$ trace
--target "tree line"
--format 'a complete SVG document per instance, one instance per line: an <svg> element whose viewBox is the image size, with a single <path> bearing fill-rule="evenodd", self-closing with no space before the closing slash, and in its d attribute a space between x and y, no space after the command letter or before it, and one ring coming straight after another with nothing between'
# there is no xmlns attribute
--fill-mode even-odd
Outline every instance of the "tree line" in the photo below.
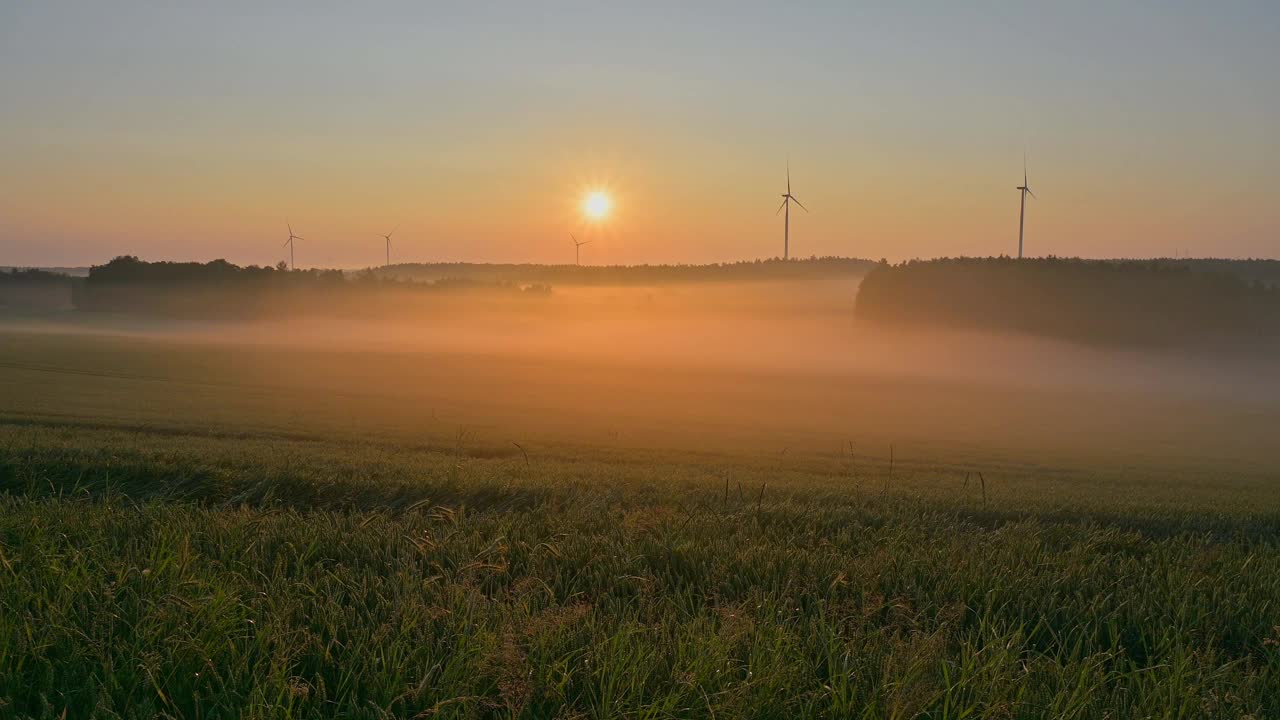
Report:
<svg viewBox="0 0 1280 720"><path fill-rule="evenodd" d="M64 274L38 269L10 268L0 272L0 309L15 310L69 309L71 288L78 280Z"/></svg>
<svg viewBox="0 0 1280 720"><path fill-rule="evenodd" d="M428 280L443 277L466 277L495 281L543 283L557 285L640 285L682 282L718 282L809 279L827 277L860 276L876 266L873 261L855 258L827 256L815 256L807 259L784 260L776 258L734 262L703 264L576 265L447 263L423 263L399 264L375 270L380 276Z"/></svg>
<svg viewBox="0 0 1280 720"><path fill-rule="evenodd" d="M1168 261L1096 261L1060 258L1022 259L1000 258L948 258L879 266L865 277L857 295L856 314L859 321L889 326L923 325L1007 331L1106 344L1155 344L1210 347L1215 344L1275 346L1280 339L1280 287L1227 272L1193 267Z"/></svg>
<svg viewBox="0 0 1280 720"><path fill-rule="evenodd" d="M569 265L446 263L405 264L352 272L333 269L292 270L283 262L273 266L240 266L221 259L208 262L148 262L130 254L90 268L85 278L33 269L0 272L0 306L74 307L83 310L203 317L237 316L347 308L362 302L366 305L394 294L424 296L445 291L479 291L528 297L550 294L552 284L596 286L770 280L800 280L830 277L859 277L876 264L852 258L824 257L785 261L778 259L696 265L573 266ZM44 288L38 293L27 288L37 284Z"/></svg>
<svg viewBox="0 0 1280 720"><path fill-rule="evenodd" d="M186 317L215 317L281 313L285 311L346 309L365 303L387 302L392 296L421 295L448 290L480 290L523 295L543 295L551 291L549 287L443 277L433 282L420 282L384 276L368 271L349 273L336 269L290 270L282 263L273 267L239 266L220 259L208 262L147 262L133 256L120 256L103 265L91 267L88 276L73 286L73 303L77 309L91 311L135 312Z"/></svg>

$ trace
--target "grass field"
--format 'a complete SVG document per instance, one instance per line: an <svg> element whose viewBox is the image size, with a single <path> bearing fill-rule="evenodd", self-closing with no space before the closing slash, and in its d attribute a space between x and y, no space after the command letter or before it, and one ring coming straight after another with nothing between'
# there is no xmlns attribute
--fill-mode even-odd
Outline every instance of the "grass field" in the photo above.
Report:
<svg viewBox="0 0 1280 720"><path fill-rule="evenodd" d="M469 717L1280 718L1280 462L1268 448L1277 410L1266 400L1141 396L881 375L786 377L751 366L725 370L619 368L616 360L583 361L567 372L559 359L389 350L377 353L22 330L0 331L0 717Z"/></svg>

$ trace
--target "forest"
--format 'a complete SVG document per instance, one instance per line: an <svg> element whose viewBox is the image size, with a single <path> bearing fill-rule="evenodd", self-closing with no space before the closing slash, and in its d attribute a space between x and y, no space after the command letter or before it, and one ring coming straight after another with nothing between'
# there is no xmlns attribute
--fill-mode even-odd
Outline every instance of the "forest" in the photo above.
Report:
<svg viewBox="0 0 1280 720"><path fill-rule="evenodd" d="M220 259L205 263L147 262L133 256L121 256L104 265L91 267L87 278L73 286L73 303L78 310L128 312L179 317L222 318L303 310L324 311L362 307L412 295L422 296L443 291L475 290L520 296L547 295L550 287L452 277L443 277L427 283L376 275L368 270L351 274L338 269L290 270L282 264L274 267L248 266L242 267Z"/></svg>
<svg viewBox="0 0 1280 720"><path fill-rule="evenodd" d="M1280 338L1280 288L1231 273L1196 269L1164 261L1098 261L1056 258L1018 259L1002 258L951 258L880 265L863 280L856 301L857 320L878 325L943 327L1015 332L1091 343L1189 346L1274 347Z"/></svg>

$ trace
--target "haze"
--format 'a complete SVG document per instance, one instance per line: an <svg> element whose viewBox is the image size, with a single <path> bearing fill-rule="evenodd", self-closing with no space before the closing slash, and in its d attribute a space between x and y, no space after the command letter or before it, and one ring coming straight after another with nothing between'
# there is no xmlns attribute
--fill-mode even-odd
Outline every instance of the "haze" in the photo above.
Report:
<svg viewBox="0 0 1280 720"><path fill-rule="evenodd" d="M5 3L0 10L0 242L6 264L85 265L129 252L147 258L271 264L284 258L285 219L309 240L298 247L298 266L363 267L383 262L382 232L400 225L393 261L571 262L567 232L581 229L579 202L584 190L607 186L615 202L610 219L594 228L584 263L704 262L780 255L782 225L773 214L789 157L797 194L813 212L792 216L792 254L899 258L1010 253L1016 246L1017 186L1025 150L1038 200L1028 209L1028 255L1273 257L1278 250L1280 165L1279 5L1260 2L1196 3L953 4L740 3L554 4L497 3L264 7L248 3Z"/></svg>
<svg viewBox="0 0 1280 720"><path fill-rule="evenodd" d="M678 284L643 287L564 287L537 299L458 290L406 305L403 293L372 315L368 296L349 309L330 304L322 314L294 314L231 322L174 321L98 313L50 315L0 323L0 335L14 339L0 355L9 411L32 417L91 418L118 423L201 424L242 432L249 417L255 427L447 443L462 427L474 441L501 447L514 440L641 449L672 448L766 456L789 451L793 457L836 452L851 442L878 458L894 443L900 458L953 462L969 456L1004 462L1112 465L1130 463L1167 468L1223 462L1238 468L1274 466L1271 433L1280 396L1280 373L1258 358L1160 353L1082 345L1007 334L875 329L855 325L852 310L857 278L824 281Z"/></svg>

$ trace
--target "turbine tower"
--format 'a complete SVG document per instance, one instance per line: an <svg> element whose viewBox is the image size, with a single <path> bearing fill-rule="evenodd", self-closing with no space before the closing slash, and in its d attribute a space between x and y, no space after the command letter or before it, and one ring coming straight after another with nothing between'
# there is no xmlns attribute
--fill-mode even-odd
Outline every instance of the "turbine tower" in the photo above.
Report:
<svg viewBox="0 0 1280 720"><path fill-rule="evenodd" d="M384 238L386 242L386 261L385 266L390 266L390 253L391 239L398 228L398 226L387 234L379 236Z"/></svg>
<svg viewBox="0 0 1280 720"><path fill-rule="evenodd" d="M586 244L591 244L591 240L579 242L571 232L570 236L575 245L575 264L580 266L580 247Z"/></svg>
<svg viewBox="0 0 1280 720"><path fill-rule="evenodd" d="M286 223L289 231L289 235L288 240L283 244L289 247L290 251L290 270L295 269L294 260L294 240L302 240L306 239L295 235L289 223Z"/></svg>
<svg viewBox="0 0 1280 720"><path fill-rule="evenodd" d="M1030 190L1027 178L1026 159L1024 154L1024 181L1023 185L1016 188L1021 194L1019 229L1018 258L1023 259L1023 248L1026 198L1029 194L1033 199L1037 199L1034 193Z"/></svg>
<svg viewBox="0 0 1280 720"><path fill-rule="evenodd" d="M784 260L789 259L789 206L793 202L807 213L807 209L791 194L791 190L789 172L789 161L787 165L786 186L786 192L782 195L783 201L774 215L785 210L784 221Z"/></svg>

